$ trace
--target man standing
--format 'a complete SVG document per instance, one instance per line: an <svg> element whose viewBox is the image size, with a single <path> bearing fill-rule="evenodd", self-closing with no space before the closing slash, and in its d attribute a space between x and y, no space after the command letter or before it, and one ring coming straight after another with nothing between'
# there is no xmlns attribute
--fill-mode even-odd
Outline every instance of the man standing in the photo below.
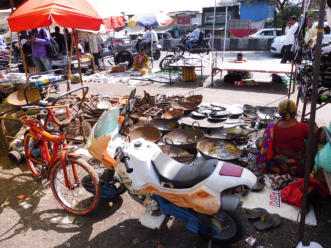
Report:
<svg viewBox="0 0 331 248"><path fill-rule="evenodd" d="M306 27L304 40L303 55L305 56L311 61L313 57L312 56L312 49L314 41L314 39L317 35L317 31L316 27L313 27L314 20L313 18L309 18L307 22L307 27Z"/></svg>
<svg viewBox="0 0 331 248"><path fill-rule="evenodd" d="M194 29L193 32L190 33L189 32L188 37L192 38L187 41L189 49L192 50L193 43L194 43L198 42L200 34L200 31L198 27L199 26L196 22L193 26Z"/></svg>
<svg viewBox="0 0 331 248"><path fill-rule="evenodd" d="M152 43L153 44L159 43L158 42L158 37L156 32L151 26L150 28Z"/></svg>
<svg viewBox="0 0 331 248"><path fill-rule="evenodd" d="M61 54L65 54L65 43L64 34L63 36L60 32L60 28L57 26L55 26L55 32L51 33L51 35L57 43L59 47L59 53Z"/></svg>
<svg viewBox="0 0 331 248"><path fill-rule="evenodd" d="M291 62L293 59L293 54L291 50L295 40L295 32L296 32L298 27L297 18L296 16L292 16L289 20L289 22L291 26L287 34L286 33L284 51L282 55L282 58L281 63L287 63L287 61Z"/></svg>
<svg viewBox="0 0 331 248"><path fill-rule="evenodd" d="M145 32L142 38L142 40L139 44L139 50L141 51L145 49L150 47L151 41L151 33L148 27L146 25L145 30Z"/></svg>

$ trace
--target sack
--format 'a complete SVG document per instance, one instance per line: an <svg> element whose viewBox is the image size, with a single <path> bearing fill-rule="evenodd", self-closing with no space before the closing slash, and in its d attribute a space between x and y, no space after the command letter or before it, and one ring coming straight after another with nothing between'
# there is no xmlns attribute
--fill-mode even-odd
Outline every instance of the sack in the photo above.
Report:
<svg viewBox="0 0 331 248"><path fill-rule="evenodd" d="M296 181L290 184L286 187L280 192L282 201L300 208L302 207L303 190L304 186L304 178L298 178ZM315 191L316 192L318 193L318 197L323 200L327 197L329 193L327 188L320 182L310 177L309 179L308 192L308 203L310 197L312 203L312 197Z"/></svg>
<svg viewBox="0 0 331 248"><path fill-rule="evenodd" d="M55 39L50 36L49 38L50 40L50 44L45 46L47 47L46 48L47 56L52 59L56 59L59 55L59 46ZM43 28L42 30L41 28L40 32L40 36L44 39L45 39L46 35Z"/></svg>

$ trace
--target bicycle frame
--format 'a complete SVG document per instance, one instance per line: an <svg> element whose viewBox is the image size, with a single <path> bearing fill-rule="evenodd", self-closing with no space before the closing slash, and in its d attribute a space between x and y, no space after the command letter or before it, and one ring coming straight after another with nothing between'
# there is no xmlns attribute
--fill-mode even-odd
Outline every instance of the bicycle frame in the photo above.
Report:
<svg viewBox="0 0 331 248"><path fill-rule="evenodd" d="M45 130L43 125L41 124L39 120L33 119L27 119L27 115L20 118L22 123L30 127L27 131L31 132L34 137L35 141L31 150L30 151L31 153L25 156L34 162L46 167L47 167L46 177L49 179L51 169L60 158L65 179L65 184L69 189L73 189L75 185L72 185L68 179L68 175L67 171L66 160L68 156L74 156L74 154L68 152L68 148L66 142L66 136L64 132L60 131L59 136L51 134ZM48 112L48 118L59 126L60 128L64 126L64 124L61 124L56 118L52 109L57 108L66 108L67 112L67 116L70 121L69 105L57 105L59 106L44 107ZM38 148L40 149L40 153L43 161L39 161L31 156L33 151ZM77 175L76 169L74 165L72 165L73 174L76 182L79 181ZM50 143L53 147L49 148ZM70 122L68 120L68 125Z"/></svg>

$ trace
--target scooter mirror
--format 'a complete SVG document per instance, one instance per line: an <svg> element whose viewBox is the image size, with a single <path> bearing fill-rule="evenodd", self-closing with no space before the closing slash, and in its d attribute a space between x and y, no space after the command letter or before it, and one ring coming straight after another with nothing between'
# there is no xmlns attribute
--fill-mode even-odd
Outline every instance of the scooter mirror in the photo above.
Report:
<svg viewBox="0 0 331 248"><path fill-rule="evenodd" d="M135 88L131 91L130 95L129 100L133 99L135 96L136 92L136 88Z"/></svg>

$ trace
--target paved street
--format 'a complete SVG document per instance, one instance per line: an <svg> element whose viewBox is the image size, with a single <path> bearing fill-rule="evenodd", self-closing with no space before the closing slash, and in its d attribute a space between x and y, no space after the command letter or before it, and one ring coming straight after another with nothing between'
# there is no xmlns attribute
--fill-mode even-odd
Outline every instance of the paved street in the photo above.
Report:
<svg viewBox="0 0 331 248"><path fill-rule="evenodd" d="M103 247L120 248L129 247L156 248L159 243L166 248L178 247L189 248L195 247L200 248L208 247L207 242L185 230L185 226L177 220L170 219L160 230L150 230L141 226L138 220L144 209L126 193L113 202L102 201L99 207L90 215L81 217L73 216L65 212L55 200L50 189L48 182L44 181L40 182L33 179L29 170L25 165L19 166L10 163L4 154L0 159L0 203L9 202L8 206L0 207L0 248L56 247L67 248ZM254 73L254 79L259 82L259 86L250 86L236 87L232 85L212 86L210 80L210 64L206 64L204 71L205 82L202 87L195 83L186 83L182 82L171 85L164 83L153 83L149 82L137 86L137 94L142 95L144 90L152 95L159 94L173 95L178 94L188 95L191 90L196 94L203 94L203 102L214 102L228 104L247 104L263 106L277 106L278 102L286 97L287 87L282 84L271 83L271 75ZM291 231L283 234L279 228L262 234L263 240L258 244L264 247L280 247L289 248L296 244L297 224L285 220L282 225L287 226ZM126 84L89 83L90 94L124 95L129 93L132 88ZM318 215L318 221L324 221L318 230L313 227L307 227L307 232L314 241L319 237L320 243L324 242L325 247L331 247L330 234L330 215L319 219L320 215ZM280 62L280 58L274 57L268 52L244 52L244 57L251 61L257 61L270 64L270 67ZM329 105L317 111L317 124L329 126L331 106ZM232 59L236 58L236 52L226 52L225 59ZM231 247L250 247L243 241ZM282 237L284 244L280 244L273 236ZM255 233L250 225L247 236ZM65 89L66 85L61 85L62 92ZM18 195L24 195L23 199L18 199ZM73 87L81 86L74 83ZM296 100L295 94L291 99Z"/></svg>

